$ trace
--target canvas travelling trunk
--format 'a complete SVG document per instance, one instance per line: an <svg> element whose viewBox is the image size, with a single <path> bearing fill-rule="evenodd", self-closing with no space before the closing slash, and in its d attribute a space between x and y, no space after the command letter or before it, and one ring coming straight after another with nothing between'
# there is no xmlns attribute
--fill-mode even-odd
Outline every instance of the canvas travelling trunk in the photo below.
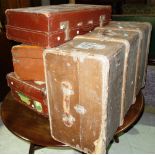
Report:
<svg viewBox="0 0 155 155"><path fill-rule="evenodd" d="M31 109L46 117L48 117L48 111L47 104L46 100L45 83L32 81L23 81L17 78L13 72L8 74L7 75L8 86L11 88L11 92L14 98L20 103L21 103Z"/></svg>
<svg viewBox="0 0 155 155"><path fill-rule="evenodd" d="M77 35L86 33L92 30L96 27L100 25L101 26L108 24L111 19L111 6L101 5L96 5L76 4L64 4L60 5L56 5L36 7L25 8L13 9L8 9L6 12L7 21L6 30L7 38L10 39L27 44L40 46L45 47L55 47L67 41L72 39L73 37Z"/></svg>
<svg viewBox="0 0 155 155"><path fill-rule="evenodd" d="M150 23L146 22L129 22L115 21L111 21L108 25L107 29L119 29L123 31L125 30L126 31L138 32L141 38L140 41L140 50L139 54L137 58L137 70L136 81L135 85L136 85L134 92L135 92L135 95L139 95L138 94L141 88L143 88L145 86L146 72L147 64L149 49L151 33L152 27Z"/></svg>
<svg viewBox="0 0 155 155"><path fill-rule="evenodd" d="M74 39L79 39L80 43L82 39L84 41L91 40L105 40L115 42L120 42L125 44L126 48L124 51L125 53L125 59L123 75L123 79L122 92L119 92L122 94L121 103L120 101L121 106L120 119L120 125L122 125L124 120L124 117L127 112L132 104L135 102L136 98L135 94L134 93L135 84L136 68L136 62L139 50L139 34L136 32L132 32L124 30L113 30L109 27L107 25L107 28L96 28L93 32L86 34L83 36L78 36Z"/></svg>
<svg viewBox="0 0 155 155"><path fill-rule="evenodd" d="M40 81L44 81L44 74L43 57L43 48L38 46L20 45L16 45L18 46L13 46L12 50L13 64L15 74L19 79L24 80Z"/></svg>
<svg viewBox="0 0 155 155"><path fill-rule="evenodd" d="M45 75L47 90L47 95L49 114L51 133L52 137L58 141L62 142L76 149L86 153L105 153L107 147L120 123L121 97L125 52L125 47L123 43L96 40L96 39L89 40L84 40L80 41L78 38L78 45L76 39L56 48L46 49L43 54L45 70Z"/></svg>

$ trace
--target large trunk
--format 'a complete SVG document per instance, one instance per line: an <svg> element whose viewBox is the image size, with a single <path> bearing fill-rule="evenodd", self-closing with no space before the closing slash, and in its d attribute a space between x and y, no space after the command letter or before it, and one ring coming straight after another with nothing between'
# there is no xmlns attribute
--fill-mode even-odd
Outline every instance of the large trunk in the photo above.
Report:
<svg viewBox="0 0 155 155"><path fill-rule="evenodd" d="M100 41L95 39L89 40L86 38L81 41L76 39L59 47L45 50L44 58L45 72L49 113L51 134L57 140L86 153L105 153L108 145L119 125L120 119L120 111L121 93L117 93L122 91L123 72L125 55L125 47L123 43L119 43L106 41Z"/></svg>

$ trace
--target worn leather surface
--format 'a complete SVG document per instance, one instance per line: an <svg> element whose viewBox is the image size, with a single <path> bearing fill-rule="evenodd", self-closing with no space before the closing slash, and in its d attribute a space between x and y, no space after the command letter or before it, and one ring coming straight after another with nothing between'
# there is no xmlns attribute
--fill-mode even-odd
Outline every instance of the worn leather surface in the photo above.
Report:
<svg viewBox="0 0 155 155"><path fill-rule="evenodd" d="M124 54L125 47L123 43L118 43L100 40L91 39L84 37L83 39L79 38L75 38L74 40L56 48L46 49L44 55L45 72L47 91L51 134L57 140L86 153L105 153L107 145L108 145L120 123L120 109L121 93L116 92L121 92L122 88L124 62L125 52Z"/></svg>
<svg viewBox="0 0 155 155"><path fill-rule="evenodd" d="M10 39L22 42L23 43L41 46L46 47L55 47L71 39L75 36L79 34L83 34L88 32L94 29L95 27L100 25L100 16L104 16L103 25L107 24L111 19L111 6L103 6L72 4L69 5L65 4L60 5L56 5L37 7L26 8L20 9L11 9L6 11L7 21L7 27L6 25L7 33L7 37ZM67 25L63 25L63 21ZM61 25L62 22L62 26Z"/></svg>

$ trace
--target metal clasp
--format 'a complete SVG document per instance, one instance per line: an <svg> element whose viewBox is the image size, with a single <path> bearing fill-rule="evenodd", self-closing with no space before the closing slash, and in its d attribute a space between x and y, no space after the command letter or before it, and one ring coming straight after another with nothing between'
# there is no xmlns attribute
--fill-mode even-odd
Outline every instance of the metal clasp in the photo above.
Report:
<svg viewBox="0 0 155 155"><path fill-rule="evenodd" d="M69 35L70 31L69 26L69 21L63 21L65 22L60 22L60 29L63 30L64 30L65 34L65 41L70 40L70 36Z"/></svg>
<svg viewBox="0 0 155 155"><path fill-rule="evenodd" d="M101 15L99 19L100 25L100 27L103 27L103 25L105 22L105 15Z"/></svg>

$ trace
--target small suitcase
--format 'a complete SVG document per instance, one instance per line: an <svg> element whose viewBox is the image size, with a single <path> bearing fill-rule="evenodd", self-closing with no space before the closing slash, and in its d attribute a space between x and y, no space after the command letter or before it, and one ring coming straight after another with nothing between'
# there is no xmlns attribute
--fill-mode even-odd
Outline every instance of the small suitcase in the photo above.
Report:
<svg viewBox="0 0 155 155"><path fill-rule="evenodd" d="M116 29L125 30L129 31L138 32L141 37L139 57L138 55L137 63L138 61L137 68L136 85L135 89L134 91L137 96L141 88L143 88L145 86L146 72L147 64L149 49L151 33L152 27L150 23L146 22L129 22L115 21L111 21L108 26L107 28Z"/></svg>
<svg viewBox="0 0 155 155"><path fill-rule="evenodd" d="M120 121L120 107L124 65L125 51L124 53L125 47L123 43L110 42L106 41L97 41L93 39L89 41L87 39L80 42L75 46L76 40L67 43L56 48L46 49L43 54L45 70L45 75L47 90L47 95L49 114L51 133L53 138L85 153L105 153L107 147L119 125Z"/></svg>
<svg viewBox="0 0 155 155"><path fill-rule="evenodd" d="M13 64L15 75L22 80L42 81L44 81L44 74L43 57L43 48L38 46L20 45L16 45L18 46L13 46L12 50Z"/></svg>
<svg viewBox="0 0 155 155"><path fill-rule="evenodd" d="M139 34L136 32L131 32L123 30L113 30L109 27L107 25L107 28L96 28L93 32L86 34L83 36L78 36L74 39L84 40L82 41L87 40L105 40L114 42L118 43L117 42L125 43L124 44L126 47L125 51L124 49L125 54L125 58L123 76L123 81L122 92L119 93L122 93L121 105L120 120L120 125L124 124L123 123L125 114L126 114L130 107L135 101L136 97L134 94L135 83L136 67L136 62L139 50Z"/></svg>
<svg viewBox="0 0 155 155"><path fill-rule="evenodd" d="M20 103L21 103L31 109L46 117L48 117L48 110L46 102L46 96L45 83L40 82L36 81L37 82L31 81L23 81L17 78L13 72L8 74L7 75L8 86L11 88L11 92L15 99Z"/></svg>
<svg viewBox="0 0 155 155"><path fill-rule="evenodd" d="M111 6L96 5L76 4L64 4L62 5L56 5L36 7L25 8L15 9L9 9L6 11L7 23L6 30L8 39L10 39L27 44L35 45L45 47L55 47L71 39L75 36L79 34L83 34L88 32L92 30L99 25L102 26L106 24L110 21L111 17Z"/></svg>

